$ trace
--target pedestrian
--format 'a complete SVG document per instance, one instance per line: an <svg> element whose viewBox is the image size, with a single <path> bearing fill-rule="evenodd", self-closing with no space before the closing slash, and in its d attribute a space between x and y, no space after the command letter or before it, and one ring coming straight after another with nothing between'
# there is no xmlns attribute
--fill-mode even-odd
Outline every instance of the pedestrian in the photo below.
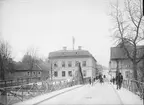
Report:
<svg viewBox="0 0 144 105"><path fill-rule="evenodd" d="M89 84L91 85L91 77L89 80Z"/></svg>
<svg viewBox="0 0 144 105"><path fill-rule="evenodd" d="M93 87L93 82L94 82L92 77L91 80L91 84Z"/></svg>
<svg viewBox="0 0 144 105"><path fill-rule="evenodd" d="M99 80L100 78L100 82L102 85L103 81L103 78L101 74L100 76Z"/></svg>
<svg viewBox="0 0 144 105"><path fill-rule="evenodd" d="M105 74L104 77L105 78L106 78Z"/></svg>
<svg viewBox="0 0 144 105"><path fill-rule="evenodd" d="M119 73L117 73L116 76L116 84L118 90L119 88Z"/></svg>
<svg viewBox="0 0 144 105"><path fill-rule="evenodd" d="M120 81L119 85L119 89L121 89L122 84L123 80L123 77L121 73L120 74L120 78L119 83Z"/></svg>
<svg viewBox="0 0 144 105"><path fill-rule="evenodd" d="M116 76L116 81L117 89L121 89L122 83L123 81L123 77L121 73L118 73Z"/></svg>
<svg viewBox="0 0 144 105"><path fill-rule="evenodd" d="M113 76L112 80L113 86L115 83L115 78Z"/></svg>

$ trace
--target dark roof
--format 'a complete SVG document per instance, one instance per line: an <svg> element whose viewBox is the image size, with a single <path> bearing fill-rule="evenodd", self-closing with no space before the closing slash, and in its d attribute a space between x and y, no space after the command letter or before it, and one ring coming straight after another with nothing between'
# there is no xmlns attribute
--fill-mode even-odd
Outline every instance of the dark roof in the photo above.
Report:
<svg viewBox="0 0 144 105"><path fill-rule="evenodd" d="M15 72L25 72L36 71L44 71L42 70L15 70Z"/></svg>
<svg viewBox="0 0 144 105"><path fill-rule="evenodd" d="M60 50L58 51L50 52L49 55L49 59L57 58L61 58L72 57L76 58L81 57L91 57L96 61L94 57L93 58L92 54L88 53L90 52L86 50Z"/></svg>
<svg viewBox="0 0 144 105"><path fill-rule="evenodd" d="M123 59L128 57L124 54L124 49L120 47L111 47L111 55L110 56L111 60L116 59Z"/></svg>
<svg viewBox="0 0 144 105"><path fill-rule="evenodd" d="M45 62L41 62L43 63L38 64L41 69L47 71L49 71L51 67L50 63Z"/></svg>
<svg viewBox="0 0 144 105"><path fill-rule="evenodd" d="M34 70L42 70L49 71L50 69L50 64L45 62L40 62L42 63L35 64L32 69L32 70L36 71ZM19 62L15 64L15 70L29 70L30 69L30 65L29 65L26 63Z"/></svg>
<svg viewBox="0 0 144 105"><path fill-rule="evenodd" d="M111 47L111 54L110 58L111 60L122 59L128 59L127 55L124 49L125 48L119 47ZM144 52L143 53L144 49L144 46L137 46L137 52L138 50L137 58L138 58L142 56ZM130 51L128 52L132 52L132 48L133 49L130 45L127 49Z"/></svg>

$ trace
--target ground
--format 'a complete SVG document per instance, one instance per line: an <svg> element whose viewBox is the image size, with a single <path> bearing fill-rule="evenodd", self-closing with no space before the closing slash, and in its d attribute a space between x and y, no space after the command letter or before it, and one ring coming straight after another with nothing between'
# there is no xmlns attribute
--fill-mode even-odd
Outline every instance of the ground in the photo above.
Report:
<svg viewBox="0 0 144 105"><path fill-rule="evenodd" d="M143 101L137 96L127 90L122 88L121 90L116 90L116 86L108 83L101 84L97 82L94 86L88 85L81 86L77 86L61 90L61 91L62 92L58 91L51 93L46 94L38 97L31 100L29 100L20 104L19 102L17 105L26 105L27 103L30 105L50 105L48 104L57 105L70 105L74 104L79 105L77 104L94 105L129 105L140 105L144 104L142 103ZM52 94L54 95L51 95Z"/></svg>

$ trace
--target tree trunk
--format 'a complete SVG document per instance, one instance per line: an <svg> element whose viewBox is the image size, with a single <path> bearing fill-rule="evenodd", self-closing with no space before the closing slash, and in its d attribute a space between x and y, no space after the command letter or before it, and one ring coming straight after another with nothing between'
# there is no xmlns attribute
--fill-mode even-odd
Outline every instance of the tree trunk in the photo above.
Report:
<svg viewBox="0 0 144 105"><path fill-rule="evenodd" d="M135 62L133 62L133 78L136 80L138 80L137 75L137 63Z"/></svg>
<svg viewBox="0 0 144 105"><path fill-rule="evenodd" d="M138 76L137 73L138 75L137 67L137 63L135 62L133 62L133 74L134 80L138 81ZM135 92L139 91L141 94L142 90L139 83L137 82L136 82L132 84L134 85L134 87L133 85L134 89ZM136 84L136 85L133 84L137 83Z"/></svg>

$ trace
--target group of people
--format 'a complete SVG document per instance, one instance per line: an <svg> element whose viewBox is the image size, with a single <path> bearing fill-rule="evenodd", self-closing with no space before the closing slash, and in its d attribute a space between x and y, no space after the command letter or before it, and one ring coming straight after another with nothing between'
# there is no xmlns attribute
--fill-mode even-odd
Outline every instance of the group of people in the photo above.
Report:
<svg viewBox="0 0 144 105"><path fill-rule="evenodd" d="M117 73L115 78L113 77L110 81L111 83L112 81L112 83L117 85L117 89L121 89L122 86L123 78L122 74L120 72L118 73ZM106 79L105 80L106 76L101 74L100 75L95 77L96 78L90 78L89 80L89 84L93 86L93 85L97 79L98 82L99 81L102 85Z"/></svg>
<svg viewBox="0 0 144 105"><path fill-rule="evenodd" d="M122 84L123 80L123 77L121 73L119 73L121 72L117 73L115 79L114 76L111 80L112 83L117 85L117 89L121 89Z"/></svg>
<svg viewBox="0 0 144 105"><path fill-rule="evenodd" d="M96 80L100 80L99 81L101 84L104 83L104 78L106 78L106 76L101 74L100 75L95 77L96 78L90 78L89 80L89 84L93 85Z"/></svg>

